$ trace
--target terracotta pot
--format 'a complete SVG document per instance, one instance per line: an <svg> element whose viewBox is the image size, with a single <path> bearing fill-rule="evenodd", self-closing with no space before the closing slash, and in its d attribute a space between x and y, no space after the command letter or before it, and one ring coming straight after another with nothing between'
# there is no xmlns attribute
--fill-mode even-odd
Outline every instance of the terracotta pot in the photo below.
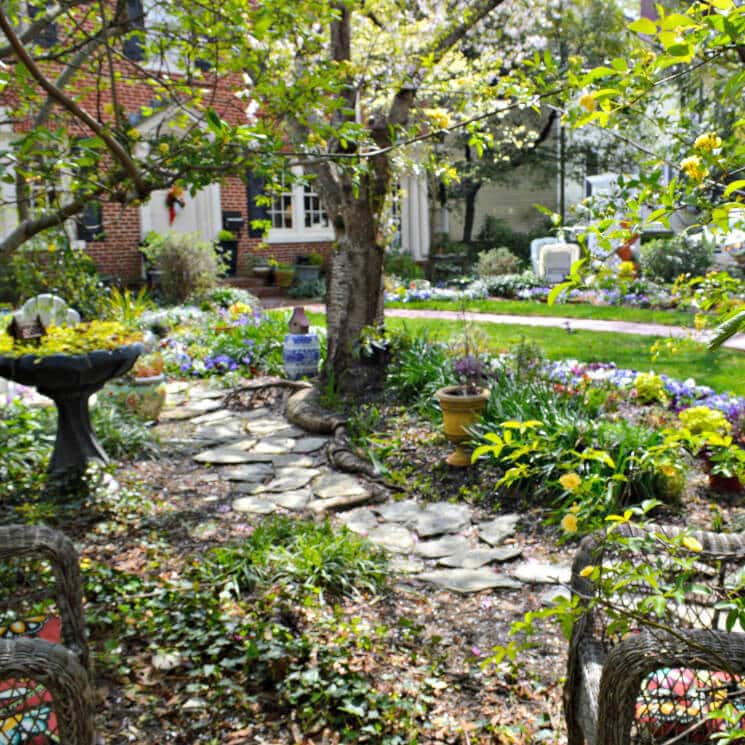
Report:
<svg viewBox="0 0 745 745"><path fill-rule="evenodd" d="M467 430L477 422L483 411L490 394L489 389L483 388L475 394L467 394L463 385L454 385L445 387L437 391L436 395L443 412L443 431L448 440L455 445L455 449L446 459L449 465L457 467L467 467L471 464L470 453L462 446L470 437Z"/></svg>

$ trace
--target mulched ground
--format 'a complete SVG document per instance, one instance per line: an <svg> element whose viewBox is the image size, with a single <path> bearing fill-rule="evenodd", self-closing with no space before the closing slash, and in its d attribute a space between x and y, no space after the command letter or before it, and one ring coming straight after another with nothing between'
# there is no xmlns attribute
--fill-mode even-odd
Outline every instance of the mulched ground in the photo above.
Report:
<svg viewBox="0 0 745 745"><path fill-rule="evenodd" d="M485 592L464 596L427 587L402 576L394 580L392 592L382 598L346 601L337 609L340 619L356 619L371 629L388 628L390 651L359 656L359 667L386 688L406 694L407 687L427 699L429 712L416 741L420 743L563 743L566 737L560 703L567 644L555 627L544 628L514 663L484 664L494 646L508 643L510 627L527 611L539 609L545 588L525 586L517 591ZM124 464L116 474L122 486L145 483L157 506L148 517L134 516L127 530L89 532L80 523L77 535L83 554L110 561L112 568L147 571L147 535L156 532L171 547L167 556L159 556L158 573L178 572L184 564L217 545L240 540L254 519L230 510L231 487L191 460L187 452L166 451L158 460ZM257 702L252 718L185 706L184 699L169 694L169 676L151 667L135 669L146 657L134 658L132 672L119 676L102 664L98 670L100 729L107 743L217 743L227 745L250 743L338 743L339 734L323 727L303 732L289 712L273 710L270 702ZM544 525L542 511L523 499L495 494L495 473L483 466L457 471L442 464L450 447L432 426L381 405L379 429L395 433L396 453L387 459L394 472L385 480L398 497L467 500L489 514L519 511L522 518L514 541L523 547L525 558L571 561L574 545L560 542L559 530ZM713 511L701 475L694 476L684 499L689 524L708 525ZM738 523L740 511L736 502L718 501L725 527ZM99 654L109 639L93 638L93 647ZM183 436L183 423L173 423L172 432ZM296 609L299 618L313 622L306 610ZM682 514L666 516L682 522Z"/></svg>

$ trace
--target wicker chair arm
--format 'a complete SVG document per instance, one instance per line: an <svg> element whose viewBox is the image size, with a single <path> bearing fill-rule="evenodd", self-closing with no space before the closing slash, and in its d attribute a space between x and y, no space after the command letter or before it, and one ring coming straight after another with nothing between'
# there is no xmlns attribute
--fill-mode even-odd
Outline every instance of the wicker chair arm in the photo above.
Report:
<svg viewBox="0 0 745 745"><path fill-rule="evenodd" d="M38 639L19 638L11 640L0 640L0 678L31 679L44 686L51 694L53 699L62 704L54 707L57 719L61 745L93 745L95 740L93 698L87 671L79 663L76 655L61 645Z"/></svg>
<svg viewBox="0 0 745 745"><path fill-rule="evenodd" d="M627 638L611 649L605 661L600 682L597 722L597 745L628 745L635 712L635 704L643 681L649 674L662 667L681 667L697 669L720 670L739 675L745 675L745 634L710 630L686 630L679 634L645 631Z"/></svg>
<svg viewBox="0 0 745 745"><path fill-rule="evenodd" d="M27 556L47 559L50 563L56 579L56 600L61 615L63 639L64 645L77 654L81 665L87 669L89 662L89 655L85 630L78 555L71 540L62 533L44 526L12 525L0 527L0 561L21 556Z"/></svg>

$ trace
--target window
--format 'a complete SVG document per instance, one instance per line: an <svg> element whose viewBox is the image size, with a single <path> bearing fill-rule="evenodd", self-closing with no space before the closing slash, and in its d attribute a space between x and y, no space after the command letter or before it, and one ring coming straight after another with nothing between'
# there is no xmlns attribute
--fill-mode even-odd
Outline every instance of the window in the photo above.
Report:
<svg viewBox="0 0 745 745"><path fill-rule="evenodd" d="M333 239L333 232L327 215L321 203L320 197L311 184L296 182L291 185L282 185L273 195L273 201L266 213L271 225L268 237L269 242L325 241Z"/></svg>
<svg viewBox="0 0 745 745"><path fill-rule="evenodd" d="M46 24L38 33L35 40L41 47L49 48L58 42L57 23L52 22ZM46 2L38 4L28 3L27 7L29 18L33 20L35 18L46 11Z"/></svg>
<svg viewBox="0 0 745 745"><path fill-rule="evenodd" d="M127 22L131 29L130 33L124 40L123 51L126 58L135 61L140 61L144 59L144 38L142 32L145 28L145 18L142 0L126 0L126 4Z"/></svg>
<svg viewBox="0 0 745 745"><path fill-rule="evenodd" d="M92 201L87 204L85 208L76 221L76 231L78 240L89 242L103 239L102 226L103 220L101 203L98 201Z"/></svg>

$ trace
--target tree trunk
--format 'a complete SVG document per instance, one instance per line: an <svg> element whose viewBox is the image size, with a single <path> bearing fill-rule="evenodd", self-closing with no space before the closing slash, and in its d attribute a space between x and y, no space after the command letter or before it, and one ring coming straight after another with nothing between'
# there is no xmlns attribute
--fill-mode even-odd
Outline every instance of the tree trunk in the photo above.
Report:
<svg viewBox="0 0 745 745"><path fill-rule="evenodd" d="M360 359L357 346L362 329L367 326L382 325L384 319L383 306L383 248L377 242L378 219L367 200L361 196L349 200L340 211L341 220L337 220L337 239L332 253L330 277L327 300L328 351L325 372L327 376L331 375L341 391L354 393L379 383L384 371L382 365L375 366Z"/></svg>
<svg viewBox="0 0 745 745"><path fill-rule="evenodd" d="M475 216L476 197L482 185L482 182L466 179L463 183L464 203L465 201L464 219L462 241L470 246L474 237L472 235L473 231Z"/></svg>

